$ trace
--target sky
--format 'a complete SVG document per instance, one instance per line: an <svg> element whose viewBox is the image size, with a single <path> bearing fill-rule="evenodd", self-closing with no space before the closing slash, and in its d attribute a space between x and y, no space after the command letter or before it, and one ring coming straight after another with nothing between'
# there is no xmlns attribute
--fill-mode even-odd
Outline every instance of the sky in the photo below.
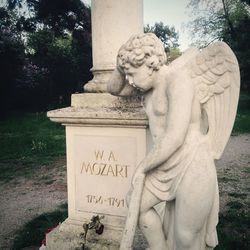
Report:
<svg viewBox="0 0 250 250"><path fill-rule="evenodd" d="M189 0L144 0L144 25L148 24L152 25L156 22L162 21L165 25L174 26L179 33L179 41L181 52L188 48L189 44L191 44L191 41L189 37L188 32L184 27L186 23L190 20L190 18L187 13L186 6ZM90 6L91 0L83 0L84 4L85 2Z"/></svg>

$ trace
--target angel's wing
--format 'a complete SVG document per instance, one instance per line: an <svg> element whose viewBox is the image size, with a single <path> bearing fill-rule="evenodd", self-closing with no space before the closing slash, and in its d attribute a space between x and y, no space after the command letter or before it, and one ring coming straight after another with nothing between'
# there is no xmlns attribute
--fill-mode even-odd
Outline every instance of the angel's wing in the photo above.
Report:
<svg viewBox="0 0 250 250"><path fill-rule="evenodd" d="M190 65L191 75L192 80L195 84L196 94L201 104L202 110L206 115L204 117L208 119L208 129L207 134L209 138L212 152L215 159L219 159L223 152L232 130L236 114L239 96L240 82L240 76L238 63L234 54L228 45L223 42L217 42L210 45L197 54Z"/></svg>

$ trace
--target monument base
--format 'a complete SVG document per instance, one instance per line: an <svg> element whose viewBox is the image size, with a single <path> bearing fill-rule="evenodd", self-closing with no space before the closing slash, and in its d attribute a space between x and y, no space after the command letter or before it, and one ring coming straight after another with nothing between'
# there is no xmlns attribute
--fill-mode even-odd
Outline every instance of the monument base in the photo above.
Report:
<svg viewBox="0 0 250 250"><path fill-rule="evenodd" d="M83 239L80 235L83 233L83 229L82 225L78 225L68 219L65 221L46 236L46 250L83 250L81 249L88 250L119 250L122 233L122 229L118 229L104 228L103 234L99 235L95 233L95 231L90 230L87 234L86 241L83 249ZM143 250L147 248L146 240L140 230L137 230L134 241L134 250Z"/></svg>
<svg viewBox="0 0 250 250"><path fill-rule="evenodd" d="M87 236L87 240L85 249L108 249L112 250L119 249L122 233L124 227L127 214L126 195L130 188L132 177L136 167L145 156L151 144L148 129L148 121L141 104L140 97L121 98L113 96L109 94L85 93L87 94L77 94L72 96L72 106L67 108L51 111L47 115L52 121L61 123L66 126L67 166L68 210L68 219L46 236L46 250L61 250L80 249L81 245L84 241L80 234L84 233L83 224L90 222L92 216L103 215L104 232L100 235L96 234L94 230L89 230Z"/></svg>
<svg viewBox="0 0 250 250"><path fill-rule="evenodd" d="M81 235L83 232L84 234L83 226L75 221L68 219L61 224L46 236L46 250L70 250L83 249L88 250L86 249L103 250L118 250L122 233L122 229L117 229L119 228L114 229L108 228L104 228L103 234L99 235L93 230L89 230L87 234L86 243ZM83 247L84 244L84 249Z"/></svg>

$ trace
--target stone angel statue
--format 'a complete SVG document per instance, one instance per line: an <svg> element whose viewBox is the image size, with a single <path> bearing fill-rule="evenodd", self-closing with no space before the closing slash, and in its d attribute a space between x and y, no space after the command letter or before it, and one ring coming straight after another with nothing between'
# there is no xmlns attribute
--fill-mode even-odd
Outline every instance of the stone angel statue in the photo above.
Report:
<svg viewBox="0 0 250 250"><path fill-rule="evenodd" d="M217 178L214 160L220 158L230 136L236 114L239 95L240 80L239 67L236 57L227 44L223 42L216 42L201 50L191 48L169 65L166 65L166 55L161 41L152 33L133 35L119 50L117 58L117 66L108 85L108 91L113 95L126 96L141 93L144 98L144 107L149 120L150 131L153 139L153 148L139 165L134 174L127 220L120 249L132 249L133 238L137 223L148 241L149 249L154 250L211 250L218 244L216 228L218 221L219 199ZM165 210L161 216L155 207L158 203Z"/></svg>

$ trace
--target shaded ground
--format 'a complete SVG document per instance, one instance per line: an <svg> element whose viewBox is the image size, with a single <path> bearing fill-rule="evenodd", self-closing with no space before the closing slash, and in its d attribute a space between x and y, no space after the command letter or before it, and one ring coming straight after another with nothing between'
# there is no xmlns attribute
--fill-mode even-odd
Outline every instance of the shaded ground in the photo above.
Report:
<svg viewBox="0 0 250 250"><path fill-rule="evenodd" d="M54 169L45 165L40 168L31 178L24 177L16 178L8 183L0 183L0 235L0 250L10 249L15 235L15 231L21 227L24 223L45 212L53 211L60 205L67 201L66 182L66 174L65 159L63 158L55 163ZM244 135L232 136L224 154L222 159L216 163L217 167L220 190L221 210L221 214L226 214L229 209L234 209L241 210L246 212L249 207L249 194L250 190L249 186L250 164L250 134L242 134ZM249 237L247 235L243 237Z"/></svg>
<svg viewBox="0 0 250 250"><path fill-rule="evenodd" d="M67 202L66 173L65 158L62 158L56 162L53 170L51 167L45 166L40 167L38 171L32 176L32 179L28 179L23 177L17 178L6 184L0 184L0 201L1 199L0 208L0 250L10 249L14 239L16 230L17 230L27 222L39 215L43 213L53 211L60 205Z"/></svg>
<svg viewBox="0 0 250 250"><path fill-rule="evenodd" d="M242 134L237 136L232 136L224 152L222 159L216 162L218 178L219 185L220 191L220 209L221 213L225 212L228 208L227 205L230 201L234 201L239 200L242 204L242 208L244 208L246 213L249 208L250 203L250 184L249 186L250 180L250 134Z"/></svg>

